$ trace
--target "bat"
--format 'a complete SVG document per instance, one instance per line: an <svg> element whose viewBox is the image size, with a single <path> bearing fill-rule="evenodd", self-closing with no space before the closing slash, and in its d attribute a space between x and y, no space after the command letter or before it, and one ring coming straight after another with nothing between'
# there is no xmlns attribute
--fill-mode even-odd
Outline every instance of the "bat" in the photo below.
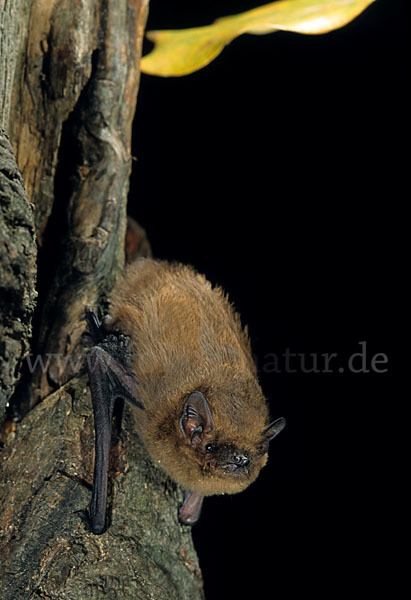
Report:
<svg viewBox="0 0 411 600"><path fill-rule="evenodd" d="M268 406L259 384L247 331L223 290L209 281L190 266L145 258L138 260L127 268L112 292L109 315L101 322L91 308L85 309L88 330L94 344L88 355L88 371L94 414L95 436L95 454L93 488L88 511L89 525L92 532L99 535L106 530L107 477L113 410L116 399L121 398L132 403L135 427L152 460L186 491L178 514L181 524L192 525L198 521L204 496L241 492L254 481L267 461L269 442L286 426L284 417L270 422Z"/></svg>

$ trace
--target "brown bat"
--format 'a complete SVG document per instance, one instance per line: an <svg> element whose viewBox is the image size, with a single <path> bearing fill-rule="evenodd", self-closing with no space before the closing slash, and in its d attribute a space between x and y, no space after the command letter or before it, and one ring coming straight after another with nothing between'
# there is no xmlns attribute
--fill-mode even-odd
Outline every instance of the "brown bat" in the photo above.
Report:
<svg viewBox="0 0 411 600"><path fill-rule="evenodd" d="M127 269L112 293L110 314L101 324L92 310L87 309L86 314L89 330L95 344L88 357L89 376L95 419L95 460L93 490L89 510L90 529L97 534L104 533L107 490L107 474L113 409L116 398L122 398L135 404L135 427L153 461L186 491L179 513L180 522L191 525L198 521L204 496L242 491L255 480L266 462L269 443L285 426L285 418L280 418L270 423L268 407L258 382L247 332L241 325L240 319L220 287L215 287L191 267L148 259L140 259Z"/></svg>

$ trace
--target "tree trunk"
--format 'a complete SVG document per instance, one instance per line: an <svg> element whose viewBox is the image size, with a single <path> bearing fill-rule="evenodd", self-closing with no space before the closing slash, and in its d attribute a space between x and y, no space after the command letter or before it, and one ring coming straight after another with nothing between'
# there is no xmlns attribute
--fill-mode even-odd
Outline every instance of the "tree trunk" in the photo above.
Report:
<svg viewBox="0 0 411 600"><path fill-rule="evenodd" d="M91 404L84 367L84 306L104 307L110 290L124 263L127 194L131 163L131 131L139 79L139 64L148 0L0 0L0 121L7 134L0 137L0 170L1 282L0 407L11 397L24 361L23 375L12 401L19 411L24 400L31 409L20 423L4 422L0 483L1 599L50 598L62 599L101 598L203 598L201 576L189 529L177 523L177 508L183 493L153 465L135 434L129 407L117 410L117 441L113 442L110 481L110 528L101 537L88 533L85 514L91 491L94 436ZM35 296L36 234L38 246L38 302L33 323L34 335L30 343ZM129 255L136 255L133 243Z"/></svg>

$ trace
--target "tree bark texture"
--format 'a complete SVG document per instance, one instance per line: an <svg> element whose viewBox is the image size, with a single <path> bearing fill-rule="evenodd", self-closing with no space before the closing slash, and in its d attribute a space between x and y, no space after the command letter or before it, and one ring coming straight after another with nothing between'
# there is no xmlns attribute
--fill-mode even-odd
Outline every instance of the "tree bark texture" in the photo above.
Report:
<svg viewBox="0 0 411 600"><path fill-rule="evenodd" d="M23 360L28 351L32 332L31 324L35 306L36 292L35 288L37 247L35 241L33 207L29 205L22 178L19 172L9 140L0 129L0 263L1 267L0 288L0 419L4 413L5 407L13 392L19 377Z"/></svg>
<svg viewBox="0 0 411 600"><path fill-rule="evenodd" d="M40 372L33 387L34 401L47 395L54 387L63 383L71 373L61 368L62 360L74 353L84 329L83 313L85 304L96 305L106 294L123 263L126 203L131 165L131 133L139 76L139 57L147 7L147 0L131 0L119 3L109 0L34 0L30 14L24 69L16 76L10 119L10 135L30 199L36 205L35 220L43 271L48 266L56 271L45 302L36 351L53 358L46 374ZM50 257L50 244L55 255Z"/></svg>
<svg viewBox="0 0 411 600"><path fill-rule="evenodd" d="M10 288L10 322L21 323L21 330L4 328L2 317L0 356L6 357L3 371L7 398L18 378L18 368L28 350L32 360L13 398L18 405L27 396L31 409L20 423L4 427L0 477L0 598L16 600L46 598L80 600L84 598L195 599L203 597L201 577L189 529L177 522L177 508L183 493L151 462L136 435L127 405L117 416L117 442L113 442L109 492L110 528L99 537L87 531L85 512L91 494L94 436L91 403L84 367L84 306L104 308L108 294L124 263L127 195L131 168L131 132L139 80L139 61L149 0L0 0L0 118L16 155L16 166L6 136L1 136L0 185L2 237L5 223L20 228L19 233L4 240L0 256L1 292ZM127 238L127 255L132 258L150 250L140 230L132 227ZM34 336L28 348L35 297L35 234L37 241L38 301L33 325ZM19 274L19 280L7 279L7 273Z"/></svg>
<svg viewBox="0 0 411 600"><path fill-rule="evenodd" d="M182 501L182 492L151 463L137 436L133 434L132 416L125 405L122 421L122 428L112 452L110 526L105 534L96 536L87 532L85 509L90 497L93 460L93 420L86 376L71 381L32 410L17 429L14 441L8 444L3 456L3 471L0 495L1 572L0 597L5 600L49 598L79 600L91 598L181 600L202 598L201 575L192 543L190 528L180 525L177 520L177 504Z"/></svg>

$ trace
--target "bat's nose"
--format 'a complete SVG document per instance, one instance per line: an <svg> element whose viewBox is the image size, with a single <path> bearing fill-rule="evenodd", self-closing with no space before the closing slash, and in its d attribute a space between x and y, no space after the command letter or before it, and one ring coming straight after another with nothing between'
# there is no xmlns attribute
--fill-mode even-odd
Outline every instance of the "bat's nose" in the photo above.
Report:
<svg viewBox="0 0 411 600"><path fill-rule="evenodd" d="M233 472L234 471L241 467L243 467L247 466L249 462L249 458L247 455L241 454L234 454L227 460L225 466L226 470Z"/></svg>
<svg viewBox="0 0 411 600"><path fill-rule="evenodd" d="M249 459L248 456L241 454L235 454L233 457L232 461L235 465L239 467L241 466L245 466L249 463Z"/></svg>

